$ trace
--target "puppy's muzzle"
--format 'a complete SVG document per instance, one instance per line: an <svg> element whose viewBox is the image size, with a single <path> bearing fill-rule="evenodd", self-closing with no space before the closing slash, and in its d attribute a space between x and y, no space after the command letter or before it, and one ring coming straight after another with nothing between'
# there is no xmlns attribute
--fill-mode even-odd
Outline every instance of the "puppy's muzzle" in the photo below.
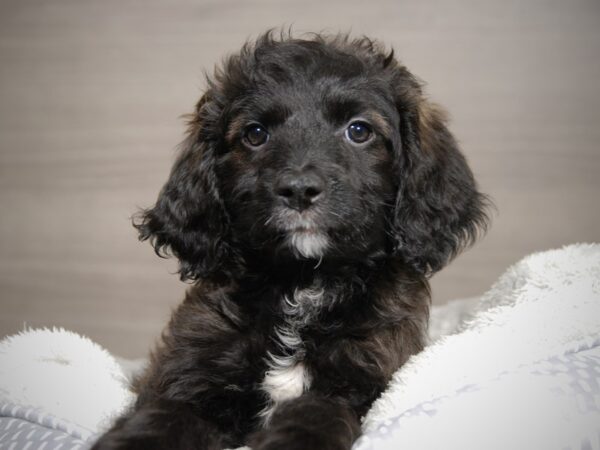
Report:
<svg viewBox="0 0 600 450"><path fill-rule="evenodd" d="M326 181L314 171L310 171L294 172L288 171L280 175L275 184L275 193L285 206L298 211L302 211L310 207L324 198L326 189Z"/></svg>

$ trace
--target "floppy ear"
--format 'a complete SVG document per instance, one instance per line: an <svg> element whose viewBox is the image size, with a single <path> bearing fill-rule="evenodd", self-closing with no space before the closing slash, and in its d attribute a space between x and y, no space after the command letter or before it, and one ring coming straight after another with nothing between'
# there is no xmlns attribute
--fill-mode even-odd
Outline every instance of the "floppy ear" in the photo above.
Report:
<svg viewBox="0 0 600 450"><path fill-rule="evenodd" d="M229 275L232 269L232 249L228 241L229 221L223 202L219 194L216 170L215 140L208 137L209 132L203 125L206 121L201 118L207 102L205 95L198 104L196 113L190 122L188 136L182 144L179 155L172 169L168 180L162 189L154 207L141 211L134 219L134 226L138 229L140 241L150 240L157 254L162 257L172 254L178 258L180 264L179 271L182 280L191 280Z"/></svg>
<svg viewBox="0 0 600 450"><path fill-rule="evenodd" d="M400 171L399 188L396 201L393 222L393 233L396 241L395 252L400 255L406 264L419 273L429 275L440 269L465 247L471 244L486 227L487 217L485 210L488 203L486 197L478 192L472 173L454 138L446 126L446 117L441 109L425 100L417 87L418 95L400 105L402 149L398 154L398 166Z"/></svg>

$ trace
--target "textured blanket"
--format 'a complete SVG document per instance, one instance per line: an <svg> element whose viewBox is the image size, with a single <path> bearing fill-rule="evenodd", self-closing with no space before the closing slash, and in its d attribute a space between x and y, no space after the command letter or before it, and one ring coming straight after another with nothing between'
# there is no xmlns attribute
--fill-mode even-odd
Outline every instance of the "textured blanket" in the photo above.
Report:
<svg viewBox="0 0 600 450"><path fill-rule="evenodd" d="M364 435L355 445L355 450L412 449L600 449L600 245L574 245L562 249L532 255L509 269L479 301L460 301L433 310L430 331L432 343L398 372L389 387L364 419ZM134 398L127 388L126 374L114 358L89 340L63 330L29 330L0 342L0 448L87 448L95 438Z"/></svg>
<svg viewBox="0 0 600 450"><path fill-rule="evenodd" d="M365 435L355 445L355 449L487 449L600 449L600 245L575 245L558 250L531 255L509 269L482 298L475 310L450 335L443 337L412 358L395 376L389 388L373 406L364 420Z"/></svg>
<svg viewBox="0 0 600 450"><path fill-rule="evenodd" d="M88 448L98 431L109 426L114 417L135 398L129 390L127 380L121 366L108 352L88 339L71 332L60 329L39 329L25 331L0 341L0 448L19 449L25 448L68 449Z"/></svg>

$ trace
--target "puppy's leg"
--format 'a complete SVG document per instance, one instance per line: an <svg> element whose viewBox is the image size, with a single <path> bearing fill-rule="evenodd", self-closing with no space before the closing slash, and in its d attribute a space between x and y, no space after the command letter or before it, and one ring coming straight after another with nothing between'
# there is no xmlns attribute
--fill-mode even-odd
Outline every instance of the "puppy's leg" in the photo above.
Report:
<svg viewBox="0 0 600 450"><path fill-rule="evenodd" d="M221 450L225 439L215 426L200 418L185 404L169 401L157 401L142 406L121 417L108 432L103 435L93 446L91 450L115 450L119 449L136 450L180 449Z"/></svg>
<svg viewBox="0 0 600 450"><path fill-rule="evenodd" d="M327 398L315 393L307 393L302 396L279 405L272 416L268 428L260 431L251 436L249 444L253 450L305 450L309 449L330 450L348 450L360 433L360 421L353 409L348 406L340 399Z"/></svg>
<svg viewBox="0 0 600 450"><path fill-rule="evenodd" d="M226 296L214 294L209 296L194 287L187 294L186 299L174 313L160 345L154 351L145 372L135 383L135 389L139 394L135 407L116 422L112 429L98 441L94 450L117 449L188 449L209 450L235 446L241 443L256 421L255 416L259 409L260 393L251 390L260 367L254 368L254 360L248 350L251 333L236 326L237 322L248 323Z"/></svg>

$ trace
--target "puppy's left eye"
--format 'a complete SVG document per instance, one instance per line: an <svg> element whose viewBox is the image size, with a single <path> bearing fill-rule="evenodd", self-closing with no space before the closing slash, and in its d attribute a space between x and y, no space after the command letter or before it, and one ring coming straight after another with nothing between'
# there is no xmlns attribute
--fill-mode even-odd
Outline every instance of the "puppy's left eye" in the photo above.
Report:
<svg viewBox="0 0 600 450"><path fill-rule="evenodd" d="M269 137L269 134L265 128L258 124L253 124L246 128L244 132L243 138L244 142L252 147L258 147L266 143Z"/></svg>
<svg viewBox="0 0 600 450"><path fill-rule="evenodd" d="M347 139L354 143L361 144L366 142L372 138L373 132L371 128L366 122L357 121L350 124L346 130L345 135Z"/></svg>

